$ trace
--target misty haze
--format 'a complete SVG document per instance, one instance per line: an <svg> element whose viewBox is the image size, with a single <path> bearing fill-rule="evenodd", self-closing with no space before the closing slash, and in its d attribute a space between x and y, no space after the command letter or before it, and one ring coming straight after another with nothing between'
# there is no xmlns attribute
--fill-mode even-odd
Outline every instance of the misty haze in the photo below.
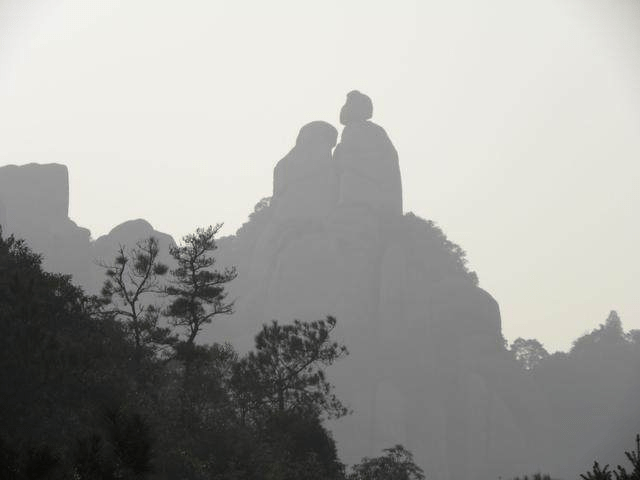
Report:
<svg viewBox="0 0 640 480"><path fill-rule="evenodd" d="M640 3L571 0L565 3L463 2L460 9L419 2L276 2L266 5L195 2L188 6L140 1L129 4L90 2L0 3L0 116L0 479L511 480L640 480L640 225L637 219L640 140Z"/></svg>

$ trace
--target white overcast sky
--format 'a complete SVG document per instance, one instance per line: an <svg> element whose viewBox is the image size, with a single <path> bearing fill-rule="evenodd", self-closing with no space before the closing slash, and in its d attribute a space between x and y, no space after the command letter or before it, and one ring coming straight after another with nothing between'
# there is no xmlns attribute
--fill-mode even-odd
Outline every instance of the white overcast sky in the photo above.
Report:
<svg viewBox="0 0 640 480"><path fill-rule="evenodd" d="M506 338L537 337L552 350L569 346L572 339L603 321L610 309L618 309L627 327L640 329L640 0L443 0L208 1L110 0L0 0L0 164L61 162L70 168L72 219L99 236L124 220L142 217L177 238L201 225L225 221L227 234L236 231L260 198L271 194L272 167L290 149L302 124L321 118L337 125L338 112L348 90L359 89L373 97L375 121L385 127L400 154L405 210L436 221L466 252L484 287L500 302Z"/></svg>

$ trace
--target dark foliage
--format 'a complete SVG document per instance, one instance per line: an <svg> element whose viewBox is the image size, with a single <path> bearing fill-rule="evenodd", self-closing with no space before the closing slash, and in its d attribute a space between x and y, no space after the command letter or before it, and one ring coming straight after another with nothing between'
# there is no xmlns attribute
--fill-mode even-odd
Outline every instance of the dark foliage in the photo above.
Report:
<svg viewBox="0 0 640 480"><path fill-rule="evenodd" d="M598 462L594 462L593 466L591 471L580 475L583 480L609 480L613 479L618 480L640 480L640 434L636 434L635 443L635 451L628 451L624 453L631 465L631 470L627 470L624 466L618 465L615 470L609 470L609 465L605 465L605 467L601 468Z"/></svg>
<svg viewBox="0 0 640 480"><path fill-rule="evenodd" d="M160 310L153 303L165 271L158 261L157 245L150 239L128 252L123 246L107 273L108 279L101 299L88 297L64 276L43 272L40 259L20 240L0 238L0 377L3 393L0 398L0 479L51 479L74 478L78 480L146 479L341 479L344 469L337 456L335 442L322 423L322 415L345 413L325 377L324 369L347 352L329 338L336 323L334 318L308 323L266 326L256 339L256 351L241 359L230 345L201 345L188 341L165 341L178 336L170 329L158 336ZM194 282L175 277L184 290L171 292L186 299L191 287L200 303L196 331L224 298L222 288L206 286L222 278L206 273ZM210 252L211 243L204 242L216 229L199 230L187 245L202 247L197 252ZM254 409L251 423L243 419L242 394L250 395ZM238 374L244 367L256 381L240 394ZM186 261L201 259L204 271L214 263L207 255L188 256L189 250L175 251L177 257L187 251ZM274 365L273 360L284 361L290 370L286 379ZM274 408L279 392L283 395L285 409Z"/></svg>
<svg viewBox="0 0 640 480"><path fill-rule="evenodd" d="M537 473L534 474L530 476L526 475L525 474L522 478L518 477L514 478L514 480L552 480L551 476L547 474Z"/></svg>
<svg viewBox="0 0 640 480"><path fill-rule="evenodd" d="M330 335L336 324L336 319L330 316L326 319L305 323L296 320L291 325L282 325L275 321L268 325L264 325L261 332L256 336L256 351L250 353L235 365L232 380L232 390L241 408L240 415L243 422L249 417L258 424L265 416L294 412L316 416L339 417L348 413L348 409L332 394L332 386L326 379L324 369L347 353L346 347L331 340Z"/></svg>
<svg viewBox="0 0 640 480"><path fill-rule="evenodd" d="M532 370L536 367L550 355L538 340L534 339L529 339L517 338L512 344L510 349L516 359L523 369L528 370Z"/></svg>
<svg viewBox="0 0 640 480"><path fill-rule="evenodd" d="M632 470L628 470L622 466L618 465L616 470L614 473L616 480L640 480L640 434L636 434L636 447L635 451L625 452L626 457L631 465Z"/></svg>
<svg viewBox="0 0 640 480"><path fill-rule="evenodd" d="M151 479L286 480L423 480L425 474L401 445L386 449L381 457L365 458L346 475L334 441L322 421L327 418L338 418L348 413L326 376L325 370L348 352L330 337L337 323L333 317L315 321L265 324L256 337L255 350L241 357L229 344L198 345L195 341L198 332L214 315L231 312L231 303L225 303L224 285L236 275L234 270L214 271L215 226L185 237L185 245L172 251L179 266L173 273L173 283L166 290L160 281L167 269L158 262L157 244L151 239L129 251L122 247L107 273L108 278L102 298L88 297L65 276L42 271L41 258L15 237L0 240L0 480L74 479L79 480ZM537 341L518 339L510 351L534 380L566 386L565 375L578 376L585 369L617 382L611 373L624 371L626 379L637 375L638 331L625 333L614 311L601 327L577 340L570 353L549 355ZM631 467L602 468L595 462L591 471L581 475L584 480L640 480L640 435L634 451L625 453ZM187 329L185 340L169 327L160 327L163 311L154 305L158 292L170 293L174 300L169 310L175 328ZM578 391L585 401L618 391L613 383L611 389ZM558 389L558 409L575 393ZM580 415L574 415L575 435L586 431ZM537 474L523 479L550 480L550 476Z"/></svg>
<svg viewBox="0 0 640 480"><path fill-rule="evenodd" d="M458 245L448 239L440 227L438 227L433 221L423 219L410 212L405 215L405 220L407 223L408 231L419 243L424 250L431 252L430 266L431 274L438 278L452 275L465 277L474 284L478 285L478 277L476 272L468 270L468 261L466 257L466 252Z"/></svg>
<svg viewBox="0 0 640 480"><path fill-rule="evenodd" d="M309 472L310 478L338 478L343 471L343 465L339 462L335 443L330 434L321 423L319 418L290 413L276 414L267 420L263 430L263 437L265 445L269 446L269 450L275 463L281 467L286 465L289 470L289 475L284 478L299 479L301 473L304 477L304 472Z"/></svg>
<svg viewBox="0 0 640 480"><path fill-rule="evenodd" d="M121 245L112 264L103 264L107 278L102 289L102 300L105 304L104 313L121 321L125 327L135 347L137 363L141 363L150 354L154 355L176 342L176 338L168 328L161 326L159 322L160 312L155 303L156 297L161 291L161 279L168 271L168 267L158 260L159 248L156 238L151 237L139 243L130 251Z"/></svg>
<svg viewBox="0 0 640 480"><path fill-rule="evenodd" d="M585 473L580 475L582 479L587 480L609 480L613 478L613 472L609 470L609 465L605 465L604 468L601 468L598 462L594 462L593 466L591 471Z"/></svg>
<svg viewBox="0 0 640 480"><path fill-rule="evenodd" d="M414 463L412 454L401 445L398 445L384 450L385 455L374 458L364 458L361 463L354 466L351 473L347 476L347 480L424 480L425 477L422 469Z"/></svg>
<svg viewBox="0 0 640 480"><path fill-rule="evenodd" d="M3 393L0 397L0 431L15 444L22 441L32 445L40 444L57 445L55 455L64 452L76 436L85 433L95 413L94 407L109 398L126 398L129 393L128 376L132 369L133 350L126 340L126 333L121 324L94 314L99 306L98 300L86 297L80 289L72 285L68 277L42 272L40 256L32 253L23 242L10 237L6 239L0 238L0 381Z"/></svg>
<svg viewBox="0 0 640 480"><path fill-rule="evenodd" d="M186 343L192 345L201 329L217 315L232 313L233 302L226 302L225 285L237 276L235 268L230 268L220 271L213 268L215 264L215 258L210 255L216 248L215 236L223 224L219 224L205 229L200 228L194 233L184 237L182 245L170 248L170 252L177 264L177 268L171 271L172 279L165 292L173 299L167 310L167 314L171 317L173 325L185 329L187 334Z"/></svg>

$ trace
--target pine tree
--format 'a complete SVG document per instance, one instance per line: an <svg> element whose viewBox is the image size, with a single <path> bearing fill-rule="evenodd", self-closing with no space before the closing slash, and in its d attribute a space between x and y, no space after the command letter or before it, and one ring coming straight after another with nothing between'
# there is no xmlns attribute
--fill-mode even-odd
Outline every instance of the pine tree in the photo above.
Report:
<svg viewBox="0 0 640 480"><path fill-rule="evenodd" d="M350 412L333 393L333 387L326 378L325 368L349 353L345 346L332 340L331 335L338 321L330 316L323 320L304 322L297 320L286 326L274 321L269 325L264 325L261 331L256 337L256 351L248 354L236 363L231 381L233 396L240 408L239 414L243 422L250 413L255 417L265 417L295 412L310 417L340 418Z"/></svg>
<svg viewBox="0 0 640 480"><path fill-rule="evenodd" d="M625 452L625 454L634 469L629 473L625 468L619 465L617 467L617 471L614 471L614 473L616 480L640 480L640 434L636 434L636 452Z"/></svg>
<svg viewBox="0 0 640 480"><path fill-rule="evenodd" d="M174 339L169 329L159 326L160 311L154 302L155 296L161 292L160 278L167 273L168 267L158 260L159 250L158 242L153 236L143 241L138 242L134 248L128 251L124 246L120 246L113 264L100 263L106 270L107 279L101 292L103 301L108 306L104 309L106 314L119 319L125 324L136 348L137 361L141 360L144 349L149 348L156 352L160 350L167 345L174 343Z"/></svg>
<svg viewBox="0 0 640 480"><path fill-rule="evenodd" d="M580 475L582 479L587 480L611 480L612 476L612 472L609 469L609 465L605 465L603 469L601 469L599 464L596 460L594 463L591 471Z"/></svg>
<svg viewBox="0 0 640 480"><path fill-rule="evenodd" d="M185 328L187 336L185 343L189 346L193 345L198 334L205 325L211 323L214 316L233 313L233 302L226 302L225 285L237 276L235 268L228 268L221 271L214 269L215 258L210 255L217 247L214 237L221 228L222 224L205 228L198 228L195 233L183 237L183 245L170 248L170 253L177 263L177 268L171 271L172 278L166 292L173 299L167 310L167 314L172 318L173 326Z"/></svg>
<svg viewBox="0 0 640 480"><path fill-rule="evenodd" d="M347 480L424 480L425 478L422 468L415 464L412 454L401 445L397 445L391 448L384 449L385 455L380 457L372 458L365 457L361 463L352 467L352 472L347 476Z"/></svg>

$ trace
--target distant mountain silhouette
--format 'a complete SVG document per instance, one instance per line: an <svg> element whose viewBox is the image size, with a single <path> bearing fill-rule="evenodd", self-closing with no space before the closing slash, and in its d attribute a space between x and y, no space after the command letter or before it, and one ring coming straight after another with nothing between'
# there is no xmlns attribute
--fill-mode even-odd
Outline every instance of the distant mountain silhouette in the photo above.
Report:
<svg viewBox="0 0 640 480"><path fill-rule="evenodd" d="M1 225L5 234L14 233L28 240L34 251L44 253L44 268L54 271L74 274L74 280L86 287L91 281L89 252L90 236L89 230L80 227L68 217L69 197L69 189L68 172L66 166L55 164L29 164L22 166L11 165L0 168L0 209L4 215Z"/></svg>
<svg viewBox="0 0 640 480"><path fill-rule="evenodd" d="M272 196L261 200L247 222L234 235L220 239L217 266L237 266L239 276L230 285L229 299L236 298L236 314L217 320L205 335L206 341L230 341L241 350L249 349L261 324L271 321L312 320L331 315L338 317L337 335L352 354L335 366L330 381L336 384L338 395L355 413L330 425L346 462L377 454L384 447L401 443L411 450L429 478L442 480L511 478L528 471L544 470L565 479L589 468L593 459L623 450L611 442L624 430L625 438L640 428L640 333L623 331L619 321L612 317L601 328L579 339L570 353L536 357L536 365L526 371L503 340L499 307L491 295L479 287L477 275L468 269L464 252L431 221L403 212L401 179L397 152L384 129L372 122L374 105L368 96L353 90L341 110L342 135L331 124L317 120L302 127L291 151L275 164ZM0 167L0 221L5 233L15 233L43 253L47 269L69 274L90 292L98 292L105 275L96 262L112 260L119 245L131 246L150 235L158 238L165 262L173 239L141 219L124 222L96 240L68 218L68 174L64 165L33 165Z"/></svg>
<svg viewBox="0 0 640 480"><path fill-rule="evenodd" d="M98 293L104 280L104 269L97 264L102 261L112 261L119 246L133 247L135 243L152 235L157 238L164 253L163 260L169 262L168 246L175 243L171 236L157 231L146 221L141 219L124 222L92 242L88 229L80 227L68 217L69 191L67 166L57 164L29 164L22 166L11 165L0 167L0 224L5 235L12 234L27 240L34 251L42 253L44 258L44 267L48 270L72 275L75 282L91 293Z"/></svg>

